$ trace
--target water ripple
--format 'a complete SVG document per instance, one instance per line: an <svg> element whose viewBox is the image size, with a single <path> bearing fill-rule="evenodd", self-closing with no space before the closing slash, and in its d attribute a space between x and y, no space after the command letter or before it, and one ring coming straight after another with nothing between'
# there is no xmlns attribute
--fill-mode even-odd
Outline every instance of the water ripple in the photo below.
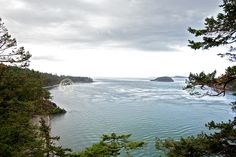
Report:
<svg viewBox="0 0 236 157"><path fill-rule="evenodd" d="M99 141L101 135L114 132L119 133L132 133L132 139L137 140L142 140L148 143L143 150L139 150L133 153L140 157L151 157L158 156L159 152L155 150L155 138L158 137L162 139L170 137L177 139L182 136L195 135L203 131L207 131L204 124L212 120L218 121L227 120L234 116L231 110L231 106L225 105L234 99L228 95L225 97L207 97L200 99L191 96L182 89L184 82L164 83L154 82L143 80L103 80L103 81L90 84L75 84L72 92L68 93L60 91L56 88L51 90L52 95L55 102L68 111L65 115L61 116L53 117L51 125L53 134L61 136L61 144L66 147L70 147L74 150L80 150L91 145Z"/></svg>

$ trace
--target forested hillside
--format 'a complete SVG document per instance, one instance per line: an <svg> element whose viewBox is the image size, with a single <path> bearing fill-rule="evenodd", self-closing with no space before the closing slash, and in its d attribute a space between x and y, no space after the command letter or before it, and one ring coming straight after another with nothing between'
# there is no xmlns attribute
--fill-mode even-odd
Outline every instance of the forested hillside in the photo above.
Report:
<svg viewBox="0 0 236 157"><path fill-rule="evenodd" d="M89 83L93 82L93 79L88 77L83 77L67 76L63 75L59 76L54 74L46 73L44 73L26 68L23 69L15 66L8 66L7 69L11 71L15 74L25 74L29 76L34 76L41 80L42 85L45 86L50 86L59 84L62 80L67 78L72 80L73 82L78 83L76 82L85 83ZM2 67L4 67L3 63L1 66Z"/></svg>
<svg viewBox="0 0 236 157"><path fill-rule="evenodd" d="M38 128L29 123L34 115L46 115L60 113L64 113L66 110L61 109L54 104L50 100L50 94L47 90L43 88L43 82L41 73L34 71L0 64L0 125L1 123L0 132L0 157L21 156L41 156L48 151L48 148L44 147L45 141L41 139L45 138L40 132L36 131Z"/></svg>
<svg viewBox="0 0 236 157"><path fill-rule="evenodd" d="M46 86L50 86L59 84L62 80L67 78L72 80L73 82L78 83L78 82L81 83L92 83L93 81L93 79L88 77L82 77L68 76L62 75L60 76L48 73L40 73L41 76L43 80L43 85Z"/></svg>

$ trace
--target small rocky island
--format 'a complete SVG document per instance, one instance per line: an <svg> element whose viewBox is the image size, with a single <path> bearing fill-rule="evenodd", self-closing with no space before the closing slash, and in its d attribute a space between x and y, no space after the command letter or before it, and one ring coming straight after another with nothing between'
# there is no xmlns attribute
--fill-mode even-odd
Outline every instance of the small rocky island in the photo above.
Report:
<svg viewBox="0 0 236 157"><path fill-rule="evenodd" d="M151 81L164 82L174 82L174 80L170 77L165 76L163 77L159 77L155 79L151 80Z"/></svg>

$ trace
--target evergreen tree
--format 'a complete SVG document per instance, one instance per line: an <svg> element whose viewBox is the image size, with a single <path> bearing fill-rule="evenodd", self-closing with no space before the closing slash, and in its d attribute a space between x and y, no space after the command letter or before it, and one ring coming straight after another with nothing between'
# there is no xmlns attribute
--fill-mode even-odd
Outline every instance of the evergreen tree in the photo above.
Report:
<svg viewBox="0 0 236 157"><path fill-rule="evenodd" d="M21 67L25 67L29 65L29 59L31 56L29 52L27 51L25 51L24 47L17 48L17 43L16 39L11 36L8 32L8 29L7 29L2 21L1 17L0 20L0 63L3 63L13 65L20 65Z"/></svg>
<svg viewBox="0 0 236 157"><path fill-rule="evenodd" d="M189 32L193 34L197 37L202 37L202 41L199 41L189 40L189 46L194 49L200 49L200 48L204 49L208 49L213 47L222 46L229 46L229 52L224 54L220 53L219 55L223 57L224 56L228 56L231 61L236 61L236 54L234 54L235 49L236 50L235 46L236 38L236 0L223 0L223 4L219 7L223 8L223 12L218 14L216 17L211 16L213 17L207 18L205 20L205 28L203 29L195 29L190 27L188 28Z"/></svg>
<svg viewBox="0 0 236 157"><path fill-rule="evenodd" d="M119 156L123 150L126 154L129 157L131 157L130 152L130 150L138 149L143 147L145 143L141 141L130 141L129 138L131 135L132 134L128 134L118 135L114 133L113 133L109 135L103 135L100 142L92 145L92 146L87 148L83 151L73 154L71 155L74 157L112 157Z"/></svg>
<svg viewBox="0 0 236 157"><path fill-rule="evenodd" d="M214 156L220 156L231 157L236 156L236 116L234 119L227 122L216 123L213 121L206 125L209 129L213 129L216 133L206 134L202 133L196 136L197 137L192 136L185 138L181 138L178 142L172 139L168 139L164 140L157 139L156 146L157 149L163 149L167 152L167 156L174 157L185 157ZM188 30L197 37L202 37L202 41L197 41L189 40L189 46L194 49L208 49L214 47L223 46L230 47L229 52L219 55L223 57L228 56L230 61L236 61L236 56L234 53L235 49L236 37L236 0L223 0L223 4L219 6L223 9L223 13L219 13L216 17L205 18L205 29L194 29L190 27ZM186 89L194 89L197 87L204 89L210 87L215 93L207 92L202 95L217 96L221 94L225 95L226 90L231 85L232 81L236 80L236 66L226 68L226 73L216 78L216 71L209 74L206 74L203 72L199 74L194 74L190 73L187 83ZM200 94L195 92L194 92L191 94ZM236 103L231 103L235 105Z"/></svg>
<svg viewBox="0 0 236 157"><path fill-rule="evenodd" d="M50 95L48 91L43 88L43 83L42 74L22 67L25 67L29 65L29 59L31 56L28 51L27 53L22 46L17 50L17 44L15 38L12 38L8 33L8 31L0 18L0 157L23 157L27 156L40 157L44 157L45 153L45 146L47 146L47 141L42 140L47 131L44 128L44 134L39 134L38 127L34 126L31 122L32 116L36 114L46 114L57 113L61 111L60 109L49 101ZM57 152L57 156L64 156L64 149L57 147L46 147L50 152L54 151ZM21 68L14 66L6 66L9 65L19 65Z"/></svg>
<svg viewBox="0 0 236 157"><path fill-rule="evenodd" d="M31 123L31 120L34 115L46 115L58 113L62 113L63 110L59 108L49 100L50 96L49 92L43 88L42 78L40 73L35 71L24 68L24 69L18 67L8 66L0 63L0 156L3 157L28 156L43 157L45 152L45 140L42 140L42 135L46 134L38 134L39 131L38 128ZM63 153L63 149L59 147L55 147L58 155ZM46 147L50 149L47 151L53 151L54 147Z"/></svg>
<svg viewBox="0 0 236 157"><path fill-rule="evenodd" d="M60 147L62 146L57 146L55 143L55 141L57 141L61 138L57 136L56 137L52 137L50 134L50 130L51 130L49 126L47 125L49 124L46 124L45 120L41 118L40 124L41 124L39 129L40 131L40 135L42 136L40 136L44 142L43 141L44 145L43 151L46 157L52 157L56 156L61 157L66 157L70 155L65 152L71 151L71 149L67 149Z"/></svg>

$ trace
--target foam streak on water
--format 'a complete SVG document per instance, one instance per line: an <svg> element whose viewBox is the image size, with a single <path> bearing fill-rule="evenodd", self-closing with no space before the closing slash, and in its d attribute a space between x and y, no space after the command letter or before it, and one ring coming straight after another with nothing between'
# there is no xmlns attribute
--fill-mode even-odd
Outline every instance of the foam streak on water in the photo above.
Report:
<svg viewBox="0 0 236 157"><path fill-rule="evenodd" d="M228 104L234 100L231 96L221 97L214 97L194 98L181 89L184 85L184 80L179 79L172 83L153 82L146 80L97 80L97 82L90 84L75 84L72 91L67 92L55 88L51 90L53 101L68 111L65 115L54 117L51 122L52 132L55 135L61 136L61 144L74 150L80 150L94 143L99 141L99 138L102 134L115 132L116 133L132 133L132 139L137 140L142 140L148 143L144 149L133 153L140 157L147 156L147 157L158 156L154 146L156 136L162 139L169 137L177 139L182 136L195 135L203 131L207 131L204 124L212 120L219 122L228 120L233 118L234 114Z"/></svg>

